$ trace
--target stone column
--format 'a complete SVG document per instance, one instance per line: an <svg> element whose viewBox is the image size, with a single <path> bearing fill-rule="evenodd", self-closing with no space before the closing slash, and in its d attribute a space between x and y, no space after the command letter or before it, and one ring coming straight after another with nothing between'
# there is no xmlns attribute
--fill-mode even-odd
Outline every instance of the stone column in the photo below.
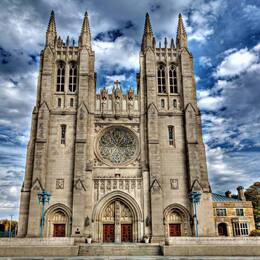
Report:
<svg viewBox="0 0 260 260"><path fill-rule="evenodd" d="M115 241L116 243L120 243L121 241L121 222L120 224L121 210L120 203L119 201L115 201Z"/></svg>

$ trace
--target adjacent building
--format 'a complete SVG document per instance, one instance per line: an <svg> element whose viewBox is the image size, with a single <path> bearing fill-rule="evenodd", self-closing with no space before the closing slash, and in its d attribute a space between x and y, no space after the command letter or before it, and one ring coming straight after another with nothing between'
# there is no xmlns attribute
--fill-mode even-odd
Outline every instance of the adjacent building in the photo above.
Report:
<svg viewBox="0 0 260 260"><path fill-rule="evenodd" d="M222 236L248 236L251 231L255 229L255 224L253 210L251 201L246 201L243 187L239 185L238 190L238 194L237 198L232 197L231 192L227 191L224 196L219 194L212 193L213 209L214 211L215 227L217 231L217 235Z"/></svg>

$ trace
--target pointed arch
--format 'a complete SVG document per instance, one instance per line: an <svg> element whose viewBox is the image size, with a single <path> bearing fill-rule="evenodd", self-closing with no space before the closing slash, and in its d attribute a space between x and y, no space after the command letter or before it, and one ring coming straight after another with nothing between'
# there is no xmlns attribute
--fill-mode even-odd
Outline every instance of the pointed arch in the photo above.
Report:
<svg viewBox="0 0 260 260"><path fill-rule="evenodd" d="M40 104L39 109L39 111L44 110L42 109L47 108L48 113L50 110L48 105L46 101L44 101Z"/></svg>
<svg viewBox="0 0 260 260"><path fill-rule="evenodd" d="M76 92L77 86L77 62L75 61L70 61L69 64L69 91L72 93Z"/></svg>
<svg viewBox="0 0 260 260"><path fill-rule="evenodd" d="M142 235L143 215L141 209L139 205L134 198L127 193L122 191L116 190L104 196L98 201L93 210L92 215L92 221L94 226L94 230L93 235L95 240L99 242L107 242L106 236L106 232L103 230L106 230L106 221L103 217L105 212L107 208L111 211L110 205L114 203L115 207L115 212L120 212L121 208L125 209L129 212L127 215L132 217L127 221L131 220L131 233L132 235L131 242L137 242L142 239ZM121 242L123 238L122 239L122 234L120 231L123 226L124 221L122 218L118 218L118 214L114 213L115 218L111 228L114 229L114 237L113 241Z"/></svg>
<svg viewBox="0 0 260 260"><path fill-rule="evenodd" d="M71 234L72 210L69 207L61 203L57 203L48 207L45 212L45 216L46 224L44 228L44 232L46 237L66 236L70 236Z"/></svg>
<svg viewBox="0 0 260 260"><path fill-rule="evenodd" d="M191 191L203 191L203 188L201 184L197 178L193 181L193 182L191 186Z"/></svg>
<svg viewBox="0 0 260 260"><path fill-rule="evenodd" d="M60 60L58 61L57 62L57 66L56 64L57 68L56 89L57 92L64 92L65 84L65 77L66 63L64 61Z"/></svg>
<svg viewBox="0 0 260 260"><path fill-rule="evenodd" d="M188 103L186 106L185 111L192 111L196 114L197 111L196 110L194 106L192 105L194 104Z"/></svg>
<svg viewBox="0 0 260 260"><path fill-rule="evenodd" d="M38 192L43 191L43 187L39 179L40 178L36 178L33 182L32 185L31 190L38 191Z"/></svg>
<svg viewBox="0 0 260 260"><path fill-rule="evenodd" d="M158 93L166 93L166 71L165 67L166 68L164 64L163 63L159 63L157 66L157 79Z"/></svg>
<svg viewBox="0 0 260 260"><path fill-rule="evenodd" d="M148 112L148 113L153 114L158 114L158 112L159 112L157 107L153 102L148 105L148 110L147 108Z"/></svg>
<svg viewBox="0 0 260 260"><path fill-rule="evenodd" d="M55 211L59 210L63 212L65 214L71 219L72 217L72 213L71 209L67 206L61 203L58 203L54 204L48 207L45 211L45 216L46 216Z"/></svg>
<svg viewBox="0 0 260 260"><path fill-rule="evenodd" d="M176 66L173 64L171 64L169 68L169 83L170 93L178 93L177 80L177 73Z"/></svg>
<svg viewBox="0 0 260 260"><path fill-rule="evenodd" d="M101 215L104 208L105 209L112 201L117 200L121 201L126 205L128 206L131 211L132 215L134 216L136 220L141 221L143 221L143 215L139 205L133 197L126 193L118 190L119 191L114 191L110 193L109 193L100 199L99 201L95 206L92 213L92 222L97 221L101 219Z"/></svg>
<svg viewBox="0 0 260 260"><path fill-rule="evenodd" d="M165 235L166 237L171 236L190 236L191 234L191 225L190 227L192 217L191 216L188 210L182 205L177 203L173 203L166 207L163 212L165 229Z"/></svg>

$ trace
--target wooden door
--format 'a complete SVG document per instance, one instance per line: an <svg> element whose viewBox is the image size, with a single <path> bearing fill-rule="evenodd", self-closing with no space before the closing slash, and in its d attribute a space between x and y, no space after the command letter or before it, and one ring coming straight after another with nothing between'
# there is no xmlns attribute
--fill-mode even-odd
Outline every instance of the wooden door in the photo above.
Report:
<svg viewBox="0 0 260 260"><path fill-rule="evenodd" d="M169 232L170 236L181 236L181 224L169 224Z"/></svg>
<svg viewBox="0 0 260 260"><path fill-rule="evenodd" d="M103 227L103 242L109 243L114 242L115 239L114 224L104 224Z"/></svg>
<svg viewBox="0 0 260 260"><path fill-rule="evenodd" d="M218 232L219 236L228 236L227 229L227 227L225 223L220 223L218 226Z"/></svg>
<svg viewBox="0 0 260 260"><path fill-rule="evenodd" d="M55 237L65 237L65 226L67 225L63 224L54 224L54 228L53 235Z"/></svg>
<svg viewBox="0 0 260 260"><path fill-rule="evenodd" d="M121 242L132 242L132 224L122 224L121 227Z"/></svg>

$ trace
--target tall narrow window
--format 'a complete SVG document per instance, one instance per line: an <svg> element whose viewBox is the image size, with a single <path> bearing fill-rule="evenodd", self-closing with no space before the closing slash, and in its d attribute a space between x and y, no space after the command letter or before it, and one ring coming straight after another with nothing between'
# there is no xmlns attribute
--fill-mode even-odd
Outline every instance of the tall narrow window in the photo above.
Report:
<svg viewBox="0 0 260 260"><path fill-rule="evenodd" d="M66 142L66 125L61 125L61 144L65 144Z"/></svg>
<svg viewBox="0 0 260 260"><path fill-rule="evenodd" d="M165 100L163 99L161 99L161 108L165 108Z"/></svg>
<svg viewBox="0 0 260 260"><path fill-rule="evenodd" d="M65 63L63 62L59 62L57 66L57 80L56 91L59 92L64 92L65 76Z"/></svg>
<svg viewBox="0 0 260 260"><path fill-rule="evenodd" d="M174 127L172 126L168 126L168 133L169 145L172 145L170 146L174 145Z"/></svg>
<svg viewBox="0 0 260 260"><path fill-rule="evenodd" d="M176 93L178 92L177 87L177 76L176 69L174 65L171 65L170 69L169 70L169 79L170 93Z"/></svg>
<svg viewBox="0 0 260 260"><path fill-rule="evenodd" d="M173 107L176 108L177 108L177 100L175 99L173 99Z"/></svg>
<svg viewBox="0 0 260 260"><path fill-rule="evenodd" d="M58 98L58 107L61 107L61 98Z"/></svg>
<svg viewBox="0 0 260 260"><path fill-rule="evenodd" d="M70 107L73 107L74 105L74 99L72 97L70 100Z"/></svg>
<svg viewBox="0 0 260 260"><path fill-rule="evenodd" d="M77 79L77 67L75 62L73 62L70 64L69 77L69 90L70 92L74 92L76 91Z"/></svg>
<svg viewBox="0 0 260 260"><path fill-rule="evenodd" d="M157 71L158 88L158 93L166 93L166 86L165 73L165 69L163 64L160 64Z"/></svg>

